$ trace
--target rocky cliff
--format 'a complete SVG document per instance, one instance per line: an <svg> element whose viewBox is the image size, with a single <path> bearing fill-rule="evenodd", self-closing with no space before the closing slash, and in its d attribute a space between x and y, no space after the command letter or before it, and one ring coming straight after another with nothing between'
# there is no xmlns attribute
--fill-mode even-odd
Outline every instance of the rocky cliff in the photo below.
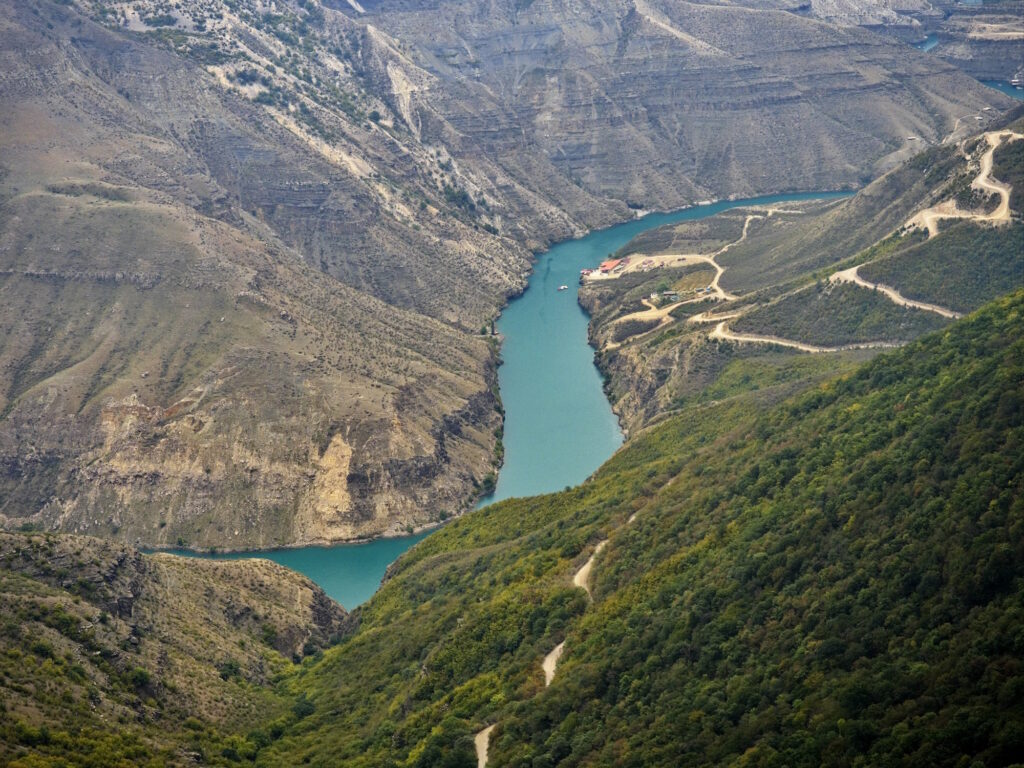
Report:
<svg viewBox="0 0 1024 768"><path fill-rule="evenodd" d="M569 3L553 1L407 3L386 1L365 3L366 14L347 11L410 45L413 61L438 79L428 96L411 92L406 112L425 137L440 137L453 127L461 138L452 154L469 163L479 146L522 184L541 189L577 215L578 190L648 208L669 209L705 199L794 189L831 189L857 185L894 164L908 134L938 139L952 128L951 112L976 110L990 103L1009 104L951 68L901 44L852 26L839 26L779 9L678 2L674 0Z"/></svg>
<svg viewBox="0 0 1024 768"><path fill-rule="evenodd" d="M501 418L494 390L495 348L478 331L525 282L531 249L630 216L634 207L670 208L713 197L787 189L853 186L908 152L906 135L942 138L962 113L1005 100L915 51L873 34L780 10L673 2L495 3L128 2L6 2L0 22L0 472L0 523L96 534L145 545L244 548L331 541L402 532L465 511L494 463L495 432Z"/></svg>

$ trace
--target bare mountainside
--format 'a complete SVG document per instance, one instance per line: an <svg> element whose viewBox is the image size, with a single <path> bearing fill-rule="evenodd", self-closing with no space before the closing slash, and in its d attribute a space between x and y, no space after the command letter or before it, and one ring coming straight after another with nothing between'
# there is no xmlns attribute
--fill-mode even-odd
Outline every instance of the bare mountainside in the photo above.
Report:
<svg viewBox="0 0 1024 768"><path fill-rule="evenodd" d="M205 72L164 49L115 35L63 8L9 3L3 15L2 136L0 375L0 509L8 525L32 524L161 545L253 547L344 539L398 532L461 509L473 499L475 479L491 471L493 434L500 419L492 392L493 350L484 340L404 306L419 301L422 310L480 321L513 282L501 264L526 265L498 243L488 250L487 271L496 281L467 289L475 232L451 215L434 232L417 232L388 213L369 190L249 102L226 93ZM391 304L329 276L319 259L363 258L358 239L378 244L379 277L392 293ZM412 270L415 289L401 287L402 258L413 255L428 266ZM433 243L445 232L465 240L462 250ZM312 237L322 239L321 250L303 249Z"/></svg>
<svg viewBox="0 0 1024 768"><path fill-rule="evenodd" d="M840 27L780 10L658 0L615 2L407 2L400 0L361 3L368 21L414 47L411 56L445 86L393 90L403 112L424 136L441 136L441 127L430 118L439 112L462 136L460 158L481 146L511 174L559 194L552 181L564 178L592 194L623 199L637 206L666 209L708 198L798 189L831 189L862 183L909 153L906 136L941 139L953 124L949 119L998 100L952 68L904 45L855 27Z"/></svg>
<svg viewBox="0 0 1024 768"><path fill-rule="evenodd" d="M713 196L854 185L908 151L907 134L940 139L962 114L1006 101L952 69L888 39L779 11L672 3L346 5L311 2L6 2L0 3L0 521L118 538L143 545L241 548L342 540L404 531L468 509L492 466L500 415L493 388L494 347L476 334L509 294L523 287L531 248L630 216L629 205L669 208Z"/></svg>

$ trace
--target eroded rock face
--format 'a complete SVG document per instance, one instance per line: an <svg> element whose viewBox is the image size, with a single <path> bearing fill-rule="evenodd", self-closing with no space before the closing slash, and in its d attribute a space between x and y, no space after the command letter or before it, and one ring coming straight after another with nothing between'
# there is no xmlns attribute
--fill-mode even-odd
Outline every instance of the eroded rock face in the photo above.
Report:
<svg viewBox="0 0 1024 768"><path fill-rule="evenodd" d="M470 506L476 481L492 469L493 429L501 422L492 397L494 350L476 331L501 299L521 285L528 254L522 247L484 231L467 215L461 218L401 202L419 184L416 165L388 134L359 120L337 121L336 147L310 143L310 135L224 88L195 62L56 6L39 16L14 3L0 31L6 43L1 93L6 149L0 194L0 240L3 348L0 352L0 523L97 534L149 546L252 548L377 536L435 522ZM359 484L360 472L378 472L381 482ZM481 409L468 406L476 397L492 404Z"/></svg>
<svg viewBox="0 0 1024 768"><path fill-rule="evenodd" d="M526 282L530 249L632 216L631 206L670 208L713 197L854 184L887 164L907 133L938 139L957 115L1003 98L864 30L839 28L779 10L687 4L672 0L400 3L330 4L280 2L270 14L260 2L188 3L151 26L152 1L124 3L0 4L0 136L0 524L95 534L149 546L247 548L331 541L403 532L469 509L480 480L493 469L494 432L501 419L493 393L495 350L477 331Z"/></svg>
<svg viewBox="0 0 1024 768"><path fill-rule="evenodd" d="M992 96L948 66L855 26L835 26L759 3L741 7L659 0L624 0L576 3L539 0L531 3L509 2L369 3L365 18L414 47L415 61L449 87L431 89L429 99L411 96L423 136L436 136L449 125L462 137L454 153L461 158L482 144L510 175L558 200L564 182L599 198L614 198L646 207L669 208L715 197L740 196L784 189L830 189L857 184L889 165L907 133L937 140L951 127L952 119L934 120L937 93L954 94L968 110L982 108ZM443 124L425 119L431 112L442 115Z"/></svg>

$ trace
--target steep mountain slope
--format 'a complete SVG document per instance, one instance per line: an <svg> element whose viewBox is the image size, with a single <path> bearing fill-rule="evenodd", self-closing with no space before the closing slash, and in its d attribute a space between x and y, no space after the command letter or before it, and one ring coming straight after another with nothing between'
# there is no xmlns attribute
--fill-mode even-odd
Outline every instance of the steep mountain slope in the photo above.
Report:
<svg viewBox="0 0 1024 768"><path fill-rule="evenodd" d="M352 619L304 579L266 561L211 562L140 553L88 537L0 534L0 707L0 760L20 768L42 765L476 765L480 733L490 766L579 765L859 764L1009 765L1019 752L1022 684L1019 641L1024 579L1024 392L1024 292L1018 291L949 328L765 409L755 372L716 403L698 404L635 437L588 482L559 494L499 503L449 525L403 556L382 590Z"/></svg>
<svg viewBox="0 0 1024 768"><path fill-rule="evenodd" d="M615 406L629 429L637 429L695 397L706 397L720 375L727 378L753 364L776 370L777 383L796 382L814 370L829 371L833 361L795 361L801 353L827 352L839 367L880 349L909 342L1019 285L1024 278L1020 256L1024 235L1014 191L1021 181L1016 169L1024 147L1019 119L1001 129L928 149L843 202L776 204L737 209L703 220L667 226L644 233L619 251L628 261L619 273L585 277L579 301L592 313L591 333Z"/></svg>
<svg viewBox="0 0 1024 768"><path fill-rule="evenodd" d="M475 334L524 280L531 248L631 215L627 204L669 207L713 195L853 184L902 153L906 133L939 138L964 114L1004 98L881 38L780 12L696 5L596 2L579 9L558 3L467 8L455 2L431 9L304 2L45 1L2 5L0 89L0 329L0 522L93 533L147 545L258 547L379 535L435 522L468 508L492 465L499 411L492 391L494 348Z"/></svg>
<svg viewBox="0 0 1024 768"><path fill-rule="evenodd" d="M1024 293L1018 292L967 319L765 411L746 383L717 404L698 405L637 436L585 485L560 494L494 505L448 526L405 555L380 593L361 611L361 628L290 684L307 695L316 710L257 759L260 764L472 765L472 734L490 724L489 765L726 765L742 759L759 764L826 765L1008 763L1019 750L1021 668L1017 643L1021 617L1024 401L1022 395ZM572 574L596 552L588 593L572 584ZM541 659L564 641L562 657L546 687Z"/></svg>
<svg viewBox="0 0 1024 768"><path fill-rule="evenodd" d="M352 628L354 622L307 579L267 561L211 562L143 554L88 537L0 534L0 602L3 618L0 628L0 761L5 765L79 765L104 766L209 764L236 755L240 739L229 735L280 718L278 728L292 716L293 699L273 693L270 683L302 655L315 654Z"/></svg>
<svg viewBox="0 0 1024 768"><path fill-rule="evenodd" d="M953 0L932 0L931 4L936 12L924 19L924 29L938 37L938 45L930 52L935 56L960 68L977 78L1007 81L1024 74L1024 4L1018 0L1006 0L996 3L960 3Z"/></svg>
<svg viewBox="0 0 1024 768"><path fill-rule="evenodd" d="M524 255L452 216L435 230L416 231L344 170L248 101L225 92L207 72L150 42L108 32L64 6L12 4L3 17L0 207L0 307L0 511L9 525L34 524L158 545L254 547L341 539L403 531L464 509L474 499L474 482L492 470L493 429L500 420L493 394L493 348L461 326L477 328L525 266ZM329 264L376 253L381 300L331 277ZM489 240L486 269L496 282L476 281L470 267L477 237ZM446 233L465 244L449 252L438 237ZM417 269L407 271L399 259L416 252ZM362 144L368 153L388 141L370 137ZM453 324L419 314L418 310L446 316ZM304 247L309 238L323 239L318 249ZM379 252L359 247L373 239Z"/></svg>
<svg viewBox="0 0 1024 768"><path fill-rule="evenodd" d="M620 0L505 2L371 0L361 5L369 22L410 45L416 62L448 87L430 89L428 100L411 93L408 109L425 136L437 135L427 115L438 111L464 138L464 149L452 151L461 160L480 145L512 176L555 197L564 194L561 179L596 195L622 199L640 207L668 209L711 198L799 189L835 189L860 184L906 155L908 134L940 140L953 124L949 119L991 104L1004 108L1011 102L991 100L977 84L909 47L854 27L839 27L772 8L662 0Z"/></svg>

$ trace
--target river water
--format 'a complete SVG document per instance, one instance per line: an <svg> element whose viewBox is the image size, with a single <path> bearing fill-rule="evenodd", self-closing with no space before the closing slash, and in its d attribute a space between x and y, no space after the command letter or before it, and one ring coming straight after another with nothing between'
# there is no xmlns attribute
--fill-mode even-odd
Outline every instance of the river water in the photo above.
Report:
<svg viewBox="0 0 1024 768"><path fill-rule="evenodd" d="M998 90L1009 96L1018 100L1024 100L1024 91L1020 88L1014 87L1011 83L1003 81L983 80L980 82L989 87Z"/></svg>
<svg viewBox="0 0 1024 768"><path fill-rule="evenodd" d="M923 51L930 51L938 45L939 39L937 35L933 33L928 35L924 40L913 44L913 46Z"/></svg>
<svg viewBox="0 0 1024 768"><path fill-rule="evenodd" d="M499 382L505 413L504 441L505 459L494 494L481 504L508 498L550 492L582 482L616 451L624 439L605 395L587 336L587 315L576 302L579 270L596 265L641 232L666 224L703 218L731 208L748 205L792 202L848 196L843 192L778 195L699 206L669 213L656 213L558 244L538 257L526 292L510 302L496 325L504 337ZM307 575L348 610L368 600L377 589L388 565L428 533L413 536L381 539L367 543L205 556L176 550L183 555L220 558L265 557Z"/></svg>

